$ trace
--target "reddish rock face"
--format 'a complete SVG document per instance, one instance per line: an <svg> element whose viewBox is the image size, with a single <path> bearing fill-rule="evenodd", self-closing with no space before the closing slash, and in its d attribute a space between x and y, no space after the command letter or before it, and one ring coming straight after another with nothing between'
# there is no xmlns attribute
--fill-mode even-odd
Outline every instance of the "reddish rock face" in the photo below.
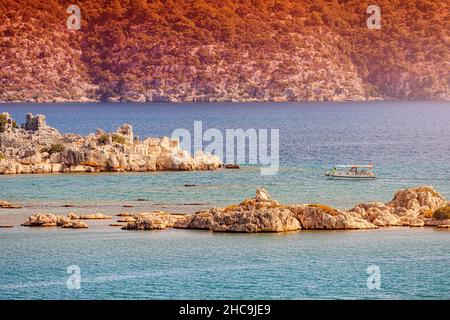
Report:
<svg viewBox="0 0 450 320"><path fill-rule="evenodd" d="M1 70L1 78L5 79L0 88L0 101L54 102L77 101L143 102L172 101L200 102L205 101L293 101L364 100L373 98L437 100L450 98L448 80L448 29L446 15L450 8L447 1L413 1L406 6L403 1L381 0L374 1L382 10L382 30L370 30L366 25L366 6L359 1L326 1L326 8L312 0L267 2L230 0L226 1L195 1L173 0L171 5L177 10L169 10L165 1L140 2L120 0L114 1L114 8L110 7L111 1L84 1L82 8L82 28L74 32L68 32L64 20L68 2L47 0L48 6L42 7L31 1L4 0L0 8L2 43L0 60L4 66Z"/></svg>

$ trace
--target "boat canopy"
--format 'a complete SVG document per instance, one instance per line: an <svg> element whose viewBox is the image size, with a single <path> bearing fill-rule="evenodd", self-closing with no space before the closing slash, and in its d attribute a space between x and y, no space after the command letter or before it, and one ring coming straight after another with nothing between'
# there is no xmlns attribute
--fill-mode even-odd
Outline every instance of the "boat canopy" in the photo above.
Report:
<svg viewBox="0 0 450 320"><path fill-rule="evenodd" d="M337 165L334 167L339 168L368 168L372 169L373 167L373 165Z"/></svg>

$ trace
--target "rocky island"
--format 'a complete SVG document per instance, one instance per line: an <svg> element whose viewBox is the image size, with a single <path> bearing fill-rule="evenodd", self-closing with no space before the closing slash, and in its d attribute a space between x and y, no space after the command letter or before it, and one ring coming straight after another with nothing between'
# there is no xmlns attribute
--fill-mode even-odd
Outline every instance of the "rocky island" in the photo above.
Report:
<svg viewBox="0 0 450 320"><path fill-rule="evenodd" d="M171 214L163 212L142 213L136 214L122 213L115 215L121 219L109 226L121 226L125 230L160 230L170 228L205 230L217 232L235 232L246 233L269 232L284 232L304 230L341 230L374 229L393 226L404 227L436 227L447 230L450 226L450 203L437 192L432 186L422 186L415 188L398 190L390 202L386 203L375 202L360 204L348 210L340 210L321 204L300 204L284 205L273 199L264 188L257 189L255 197L251 199L247 199L236 205L231 205L224 208L212 208L207 211L199 211L192 215L184 214ZM29 217L23 226L38 227L87 228L89 226L83 220L97 220L112 219L112 217L100 214L74 215L37 214ZM119 224L124 221L125 225Z"/></svg>
<svg viewBox="0 0 450 320"><path fill-rule="evenodd" d="M141 140L134 135L131 125L125 124L118 128L116 132L109 133L99 129L94 133L84 136L73 134L62 134L46 124L46 119L44 115L37 115L27 114L25 123L19 127L8 113L0 113L0 174L70 173L91 172L102 172L106 171L115 172L175 171L213 170L224 166L217 156L198 152L195 156L191 156L187 151L180 148L178 139L163 137L156 138L152 137Z"/></svg>
<svg viewBox="0 0 450 320"><path fill-rule="evenodd" d="M284 205L272 199L266 189L258 189L254 198L245 200L237 205L233 205L223 208L213 208L208 211L203 211L176 221L173 226L177 228L196 229L203 229L222 232L281 232L301 230L333 230L372 229L391 226L408 226L412 227L446 225L450 224L450 212L447 201L433 188L428 186L424 186L415 188L399 190L391 201L385 204L376 202L375 203L361 204L349 210L340 210L321 204L302 204ZM131 227L138 227L140 220L128 224L127 229Z"/></svg>

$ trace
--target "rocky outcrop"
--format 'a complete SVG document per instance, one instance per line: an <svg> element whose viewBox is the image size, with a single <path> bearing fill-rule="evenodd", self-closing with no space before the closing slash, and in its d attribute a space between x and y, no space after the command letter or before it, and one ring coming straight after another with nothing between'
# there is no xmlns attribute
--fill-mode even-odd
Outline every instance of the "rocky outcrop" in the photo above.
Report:
<svg viewBox="0 0 450 320"><path fill-rule="evenodd" d="M28 113L25 124L20 129L13 126L5 126L4 132L0 132L0 174L62 173L83 173L107 171L119 172L130 171L134 172L155 171L176 171L213 170L222 166L220 159L216 156L199 152L192 157L187 151L180 148L178 139L172 139L167 137L153 138L148 138L142 141L135 137L131 125L125 124L118 128L116 132L110 133L99 130L94 134L90 134L84 137L76 134L61 134L55 129L48 126L43 115L34 116ZM11 119L10 114L4 113L6 119Z"/></svg>
<svg viewBox="0 0 450 320"><path fill-rule="evenodd" d="M5 209L17 209L22 207L16 204L14 204L10 202L2 200L0 200L0 208Z"/></svg>
<svg viewBox="0 0 450 320"><path fill-rule="evenodd" d="M30 216L26 222L22 224L22 226L37 227L51 227L62 226L66 224L71 222L70 218L63 216L51 214L38 214Z"/></svg>
<svg viewBox="0 0 450 320"><path fill-rule="evenodd" d="M261 208L257 210L239 210L228 212L223 209L216 208L206 212L199 212L174 227L190 229L206 229L218 232L277 232L296 231L302 229L299 221L295 219L291 211L287 209L275 208Z"/></svg>
<svg viewBox="0 0 450 320"><path fill-rule="evenodd" d="M238 205L224 208L214 208L209 211L205 211L199 212L176 224L174 227L192 229L205 229L214 231L229 232L277 232L294 231L302 229L363 229L378 228L375 225L359 217L355 216L350 213L333 209L329 207L321 205L296 205L290 206L280 205L278 201L272 199L269 194L265 189L257 189L255 198L245 200Z"/></svg>
<svg viewBox="0 0 450 320"><path fill-rule="evenodd" d="M389 203L371 202L373 203L360 204L349 210L349 211L357 214L362 218L371 222L376 225L381 227L394 226L410 226L414 227L427 225L425 219L430 218L434 211L446 205L447 201L431 186L419 186L421 187L400 190L396 192L393 199Z"/></svg>
<svg viewBox="0 0 450 320"><path fill-rule="evenodd" d="M154 213L144 213L135 215L133 220L128 222L122 229L127 230L158 230L169 228L174 226L178 220L186 219L184 215L174 215L161 212L156 212Z"/></svg>
<svg viewBox="0 0 450 320"><path fill-rule="evenodd" d="M450 223L450 219L436 219L432 218L430 219L425 219L424 222L425 226L435 226L433 227L444 225L449 225Z"/></svg>
<svg viewBox="0 0 450 320"><path fill-rule="evenodd" d="M122 217L129 217L133 215L127 212L122 212L118 214L115 216Z"/></svg>
<svg viewBox="0 0 450 320"><path fill-rule="evenodd" d="M395 194L394 199L386 204L375 202L360 204L349 210L340 210L321 204L304 204L284 205L271 198L270 194L263 188L257 189L254 198L247 199L236 205L231 205L224 208L213 208L207 211L199 211L192 215L170 214L163 212L132 214L124 212L117 214L120 218L117 222L126 222L122 229L129 230L160 230L168 228L174 228L208 230L216 232L244 232L248 233L265 232L282 232L304 230L339 230L372 229L381 227L400 226L420 227L427 226L444 227L450 224L446 200L430 186L400 190ZM66 228L87 228L86 224L79 220L86 219L109 219L113 217L102 214L96 214L78 215L71 213L67 217L50 214L39 214L31 216L23 226L60 226ZM114 222L111 226L123 226ZM429 214L432 209L436 210Z"/></svg>
<svg viewBox="0 0 450 320"><path fill-rule="evenodd" d="M199 212L179 222L174 226L178 228L195 229L206 229L218 232L277 232L296 231L301 229L301 225L290 210L286 207L281 205L276 201L272 199L266 190L262 189L257 189L255 198L245 200L238 205L234 205L224 208L214 208L208 211Z"/></svg>
<svg viewBox="0 0 450 320"><path fill-rule="evenodd" d="M64 228L77 229L81 229L88 228L88 226L85 222L81 221L72 221L64 223L61 227Z"/></svg>
<svg viewBox="0 0 450 320"><path fill-rule="evenodd" d="M322 204L298 204L289 206L283 205L273 199L265 189L257 189L255 197L251 199L247 199L237 205L233 205L223 208L213 208L207 211L200 211L192 215L171 220L169 224L165 221L171 216L150 215L127 217L128 225L123 229L138 229L143 230L164 229L171 226L176 228L209 230L217 232L281 232L303 230L339 230L374 229L379 227L402 226L421 227L427 225L444 225L449 224L450 220L441 220L425 218L424 212L435 209L446 203L445 199L431 187L420 187L401 190L395 194L394 199L386 204L375 202L359 205L349 210L338 210Z"/></svg>
<svg viewBox="0 0 450 320"><path fill-rule="evenodd" d="M329 207L322 205L295 205L290 207L290 209L294 214L294 215L300 222L303 229L318 230L338 230L361 229L372 229L377 228L377 226L361 218L344 211L333 209L331 211Z"/></svg>
<svg viewBox="0 0 450 320"><path fill-rule="evenodd" d="M110 216L99 213L89 214L77 215L73 213L71 213L67 216L71 219L76 220L101 220L112 219L112 217Z"/></svg>
<svg viewBox="0 0 450 320"><path fill-rule="evenodd" d="M123 217L125 218L121 218L116 221L118 222L122 222L120 223L127 222L127 223L130 222L136 221L136 218L134 217Z"/></svg>
<svg viewBox="0 0 450 320"><path fill-rule="evenodd" d="M88 226L85 222L77 220L71 220L76 217L74 215L64 216L60 215L48 214L37 214L29 217L27 221L21 225L23 226L32 227L58 227L76 229L84 228L88 228Z"/></svg>
<svg viewBox="0 0 450 320"><path fill-rule="evenodd" d="M109 226L114 227L123 227L124 225L120 223L111 223L113 224L109 224Z"/></svg>
<svg viewBox="0 0 450 320"><path fill-rule="evenodd" d="M407 189L403 189L396 192L392 201L386 204L386 205L395 209L395 213L399 215L421 214L429 210L434 211L446 205L447 201L443 198L441 194L434 189L433 187L429 186L423 186L415 188Z"/></svg>

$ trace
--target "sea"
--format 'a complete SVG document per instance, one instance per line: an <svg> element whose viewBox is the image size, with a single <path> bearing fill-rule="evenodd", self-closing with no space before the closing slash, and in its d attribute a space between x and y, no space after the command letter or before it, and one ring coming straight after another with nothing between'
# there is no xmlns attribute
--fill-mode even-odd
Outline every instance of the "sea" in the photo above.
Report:
<svg viewBox="0 0 450 320"><path fill-rule="evenodd" d="M90 228L85 230L70 230L55 228L27 228L19 226L33 213L102 212L113 216L121 211L142 212L156 209L177 213L192 213L197 210L237 203L253 196L257 187L265 187L274 198L283 203L320 203L344 209L363 202L376 201L389 202L398 189L432 184L445 198L450 199L450 102L375 101L368 102L268 103L132 104L87 103L83 104L0 104L0 112L8 111L19 123L24 122L26 113L45 114L49 125L64 133L88 134L97 130L115 131L123 123L132 124L135 135L142 139L149 136L170 136L179 128L194 134L196 124L201 123L203 133L210 129L226 134L229 129L278 131L277 158L279 165L273 175L261 174L262 163L250 163L248 158L240 162L240 170L227 170L184 172L110 173L0 176L0 198L22 205L23 209L10 210L0 209L0 224L13 224L14 228L0 230L0 299L450 299L450 232L429 228L397 228L357 231L305 231L277 234L228 234L189 230L127 231L107 225L112 221L88 221ZM336 164L374 164L376 179L367 181L328 180L323 174Z"/></svg>

